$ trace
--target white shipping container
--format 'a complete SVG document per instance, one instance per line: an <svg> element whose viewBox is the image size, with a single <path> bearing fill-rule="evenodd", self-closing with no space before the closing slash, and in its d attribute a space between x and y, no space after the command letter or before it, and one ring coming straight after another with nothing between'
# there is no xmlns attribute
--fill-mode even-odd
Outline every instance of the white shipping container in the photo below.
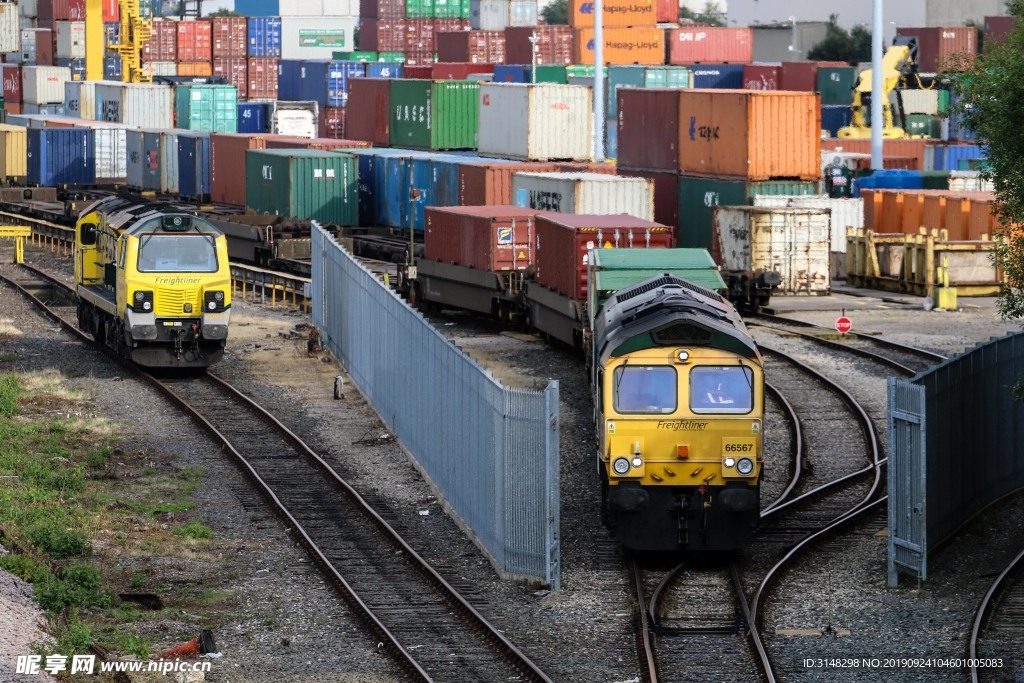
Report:
<svg viewBox="0 0 1024 683"><path fill-rule="evenodd" d="M169 86L154 84L135 84L110 81L100 81L95 84L96 108L96 119L136 127L170 129L173 125L173 103L172 90Z"/></svg>
<svg viewBox="0 0 1024 683"><path fill-rule="evenodd" d="M316 16L340 16L345 17L350 16L355 17L359 17L359 4L357 0L323 0L322 5L322 13ZM297 4L305 5L307 3L303 0L289 0ZM315 6L317 3L310 3Z"/></svg>
<svg viewBox="0 0 1024 683"><path fill-rule="evenodd" d="M177 76L177 62L165 61L167 62L155 61L153 62L147 62L143 64L143 71L155 76Z"/></svg>
<svg viewBox="0 0 1024 683"><path fill-rule="evenodd" d="M577 214L610 215L624 213L650 221L654 221L654 192L653 181L645 178L628 177L591 173L524 173L513 173L512 186L512 200L515 205L545 211Z"/></svg>
<svg viewBox="0 0 1024 683"><path fill-rule="evenodd" d="M36 61L36 54L37 36L41 34L48 40L51 36L51 32L45 29L37 29L21 29L20 50L18 54L19 62L29 65L34 65Z"/></svg>
<svg viewBox="0 0 1024 683"><path fill-rule="evenodd" d="M314 22L307 16L281 16L282 39L281 48L281 58L306 60L311 59L332 59L335 51L355 51L354 33L358 22L356 17L318 16Z"/></svg>
<svg viewBox="0 0 1024 683"><path fill-rule="evenodd" d="M125 126L97 123L78 123L74 127L92 129L94 133L95 147L95 166L97 179L125 181L127 173L127 142Z"/></svg>
<svg viewBox="0 0 1024 683"><path fill-rule="evenodd" d="M277 14L281 16L295 16L337 17L358 16L359 12L358 1L346 0L278 0Z"/></svg>
<svg viewBox="0 0 1024 683"><path fill-rule="evenodd" d="M65 83L71 80L70 69L66 67L44 66L26 66L22 69L23 89L23 103L28 104L63 104L65 93Z"/></svg>
<svg viewBox="0 0 1024 683"><path fill-rule="evenodd" d="M319 128L319 111L317 102L292 102L278 101L271 119L271 130L272 134L309 138L317 137Z"/></svg>
<svg viewBox="0 0 1024 683"><path fill-rule="evenodd" d="M178 134L182 129L171 129L161 134L160 149L160 161L161 187L164 192L174 194L179 192L178 153Z"/></svg>
<svg viewBox="0 0 1024 683"><path fill-rule="evenodd" d="M773 293L791 295L828 295L830 291L830 218L828 210L812 209L714 206L715 259L724 271L732 271L752 274L757 277L767 272L776 272L782 281Z"/></svg>
<svg viewBox="0 0 1024 683"><path fill-rule="evenodd" d="M914 114L938 115L939 111L939 92L937 89L925 90L913 90L905 89L899 91L903 101L904 113L909 115ZM895 92L891 98L895 101Z"/></svg>
<svg viewBox="0 0 1024 683"><path fill-rule="evenodd" d="M20 16L33 18L38 16L38 12L37 8L38 4L37 0L18 0L18 9Z"/></svg>
<svg viewBox="0 0 1024 683"><path fill-rule="evenodd" d="M845 253L847 246L847 227L864 228L864 207L862 198L840 199L832 199L825 195L790 196L782 195L755 195L753 204L757 207L785 208L824 209L830 210L831 251Z"/></svg>
<svg viewBox="0 0 1024 683"><path fill-rule="evenodd" d="M470 19L472 28L480 30L501 30L510 26L535 26L538 22L538 5L537 0L471 0L471 10Z"/></svg>
<svg viewBox="0 0 1024 683"><path fill-rule="evenodd" d="M65 94L64 105L68 116L89 120L96 120L96 95L95 91L96 81L69 81L65 86Z"/></svg>
<svg viewBox="0 0 1024 683"><path fill-rule="evenodd" d="M63 59L84 59L86 55L85 48L85 21L57 21L56 25L57 47L57 57Z"/></svg>
<svg viewBox="0 0 1024 683"><path fill-rule="evenodd" d="M961 171L951 171L949 177L949 189L956 192L969 191L994 192L994 182L990 179L983 179L979 171Z"/></svg>
<svg viewBox="0 0 1024 683"><path fill-rule="evenodd" d="M553 84L480 83L478 146L480 155L537 161L558 160L590 161L593 154L593 132L592 91L587 87Z"/></svg>
<svg viewBox="0 0 1024 683"><path fill-rule="evenodd" d="M19 19L19 29L21 30L32 29L37 28L36 24L36 20L33 18L21 16ZM20 49L20 30L19 32L19 51Z"/></svg>
<svg viewBox="0 0 1024 683"><path fill-rule="evenodd" d="M20 51L20 34L21 30L17 4L0 4L0 52L6 53Z"/></svg>

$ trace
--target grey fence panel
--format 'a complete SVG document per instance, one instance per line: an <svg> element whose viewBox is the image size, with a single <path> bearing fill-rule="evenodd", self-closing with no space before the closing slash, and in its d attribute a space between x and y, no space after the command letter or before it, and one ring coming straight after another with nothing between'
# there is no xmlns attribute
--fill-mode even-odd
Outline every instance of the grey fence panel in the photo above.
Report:
<svg viewBox="0 0 1024 683"><path fill-rule="evenodd" d="M554 588L559 588L558 385L553 381L542 391L505 388L339 246L328 233L318 228L313 231L313 321L327 347L340 359L353 381L454 511L502 570L512 575L538 578Z"/></svg>
<svg viewBox="0 0 1024 683"><path fill-rule="evenodd" d="M921 581L927 579L927 540L925 532L927 505L925 486L927 479L925 444L925 388L908 380L890 378L888 384L889 417L888 422L889 440L888 488L889 492L888 579L889 586L897 586L899 572L907 573Z"/></svg>

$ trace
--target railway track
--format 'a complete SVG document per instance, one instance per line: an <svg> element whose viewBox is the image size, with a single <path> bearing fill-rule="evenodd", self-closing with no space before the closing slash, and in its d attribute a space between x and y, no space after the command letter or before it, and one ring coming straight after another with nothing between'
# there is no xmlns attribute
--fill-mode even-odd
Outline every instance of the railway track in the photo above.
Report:
<svg viewBox="0 0 1024 683"><path fill-rule="evenodd" d="M969 642L968 667L972 683L1002 680L1004 668L1019 657L1019 637L1024 630L1024 551L1020 551L995 579L981 601L975 615Z"/></svg>
<svg viewBox="0 0 1024 683"><path fill-rule="evenodd" d="M258 405L213 374L185 377L161 377L140 373L187 412L215 438L285 524L352 609L412 680L433 681L550 681L543 672L479 613L461 592L435 570L388 524L385 518L297 436ZM71 288L40 271L24 266L28 288L6 277L5 281L20 290L61 325L83 340L91 339L73 325L74 313L61 306L48 306L28 290L47 291Z"/></svg>

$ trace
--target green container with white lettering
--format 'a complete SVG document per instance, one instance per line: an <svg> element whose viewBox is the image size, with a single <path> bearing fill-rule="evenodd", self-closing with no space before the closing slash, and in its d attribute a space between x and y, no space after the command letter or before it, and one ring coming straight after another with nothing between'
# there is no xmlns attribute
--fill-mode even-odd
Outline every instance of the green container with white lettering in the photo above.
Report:
<svg viewBox="0 0 1024 683"><path fill-rule="evenodd" d="M473 81L409 79L392 79L390 86L390 98L391 118L390 123L391 145L395 147L434 150L477 149L479 82Z"/></svg>
<svg viewBox="0 0 1024 683"><path fill-rule="evenodd" d="M340 226L358 226L358 184L356 159L354 155L331 151L299 149L246 150L246 202L248 207L260 213L315 220Z"/></svg>

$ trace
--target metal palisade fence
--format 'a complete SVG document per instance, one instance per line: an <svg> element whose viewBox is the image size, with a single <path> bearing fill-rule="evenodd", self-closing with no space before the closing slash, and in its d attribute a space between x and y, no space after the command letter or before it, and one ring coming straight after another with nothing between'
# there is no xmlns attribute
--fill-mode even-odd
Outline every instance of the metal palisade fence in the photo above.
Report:
<svg viewBox="0 0 1024 683"><path fill-rule="evenodd" d="M542 391L506 388L452 343L344 249L325 231L315 224L312 237L313 324L320 330L321 339L337 357L386 425L402 443L422 470L501 571L511 576L541 580L554 589L560 588L559 507L559 394L557 381L550 381Z"/></svg>
<svg viewBox="0 0 1024 683"><path fill-rule="evenodd" d="M894 586L901 572L923 581L927 578L927 552L952 536L969 519L1000 498L1024 487L1024 403L1015 398L1015 385L1024 382L1024 332L986 342L908 380L889 379L889 583Z"/></svg>

